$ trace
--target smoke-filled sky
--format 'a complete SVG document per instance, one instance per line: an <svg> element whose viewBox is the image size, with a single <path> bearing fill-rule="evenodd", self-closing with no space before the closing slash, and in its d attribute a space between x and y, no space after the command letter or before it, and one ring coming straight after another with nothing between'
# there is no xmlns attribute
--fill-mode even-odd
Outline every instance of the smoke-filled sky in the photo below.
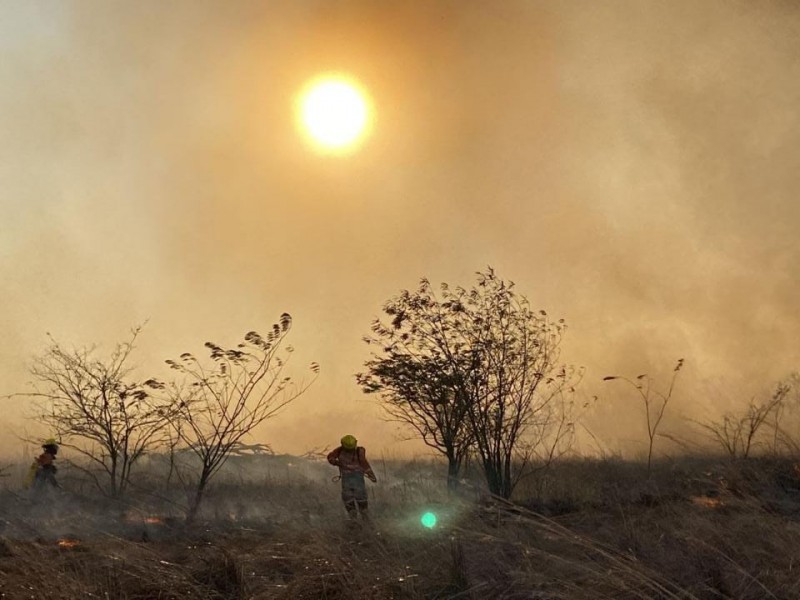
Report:
<svg viewBox="0 0 800 600"><path fill-rule="evenodd" d="M421 277L469 286L476 271L491 265L539 307L568 321L563 359L586 367L584 394L601 396L592 425L612 448L638 437L639 407L631 396L599 381L605 375L650 372L665 378L678 357L687 359L678 387L675 416L705 417L747 400L800 366L800 203L800 6L792 1L436 1L119 2L3 0L0 14L0 394L25 390L29 360L47 344L46 331L68 344L111 347L136 324L147 321L136 359L145 374L165 375L161 362L188 350L201 354L205 340L232 345L249 329L265 330L284 310L293 314L296 367L319 361L322 374L306 395L259 431L257 438L286 453L335 444L343 433L353 433L373 452L409 452L419 447L396 441L395 426L382 422L374 400L362 395L354 379L368 353L361 340L385 300ZM325 157L311 149L296 129L293 103L305 82L328 70L348 73L369 91L376 112L373 132L357 153ZM21 400L5 401L2 452L15 448L14 432L35 427L22 417Z"/></svg>

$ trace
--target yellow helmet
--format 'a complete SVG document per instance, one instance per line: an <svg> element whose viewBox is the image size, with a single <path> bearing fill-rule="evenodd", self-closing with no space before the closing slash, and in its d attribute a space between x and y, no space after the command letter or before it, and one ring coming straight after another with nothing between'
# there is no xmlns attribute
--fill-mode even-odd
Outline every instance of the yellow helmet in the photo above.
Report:
<svg viewBox="0 0 800 600"><path fill-rule="evenodd" d="M356 449L357 445L357 439L352 435L348 434L341 438L341 445L344 449L351 450Z"/></svg>
<svg viewBox="0 0 800 600"><path fill-rule="evenodd" d="M48 438L43 442L42 447L52 446L56 446L59 444L58 443L55 438Z"/></svg>

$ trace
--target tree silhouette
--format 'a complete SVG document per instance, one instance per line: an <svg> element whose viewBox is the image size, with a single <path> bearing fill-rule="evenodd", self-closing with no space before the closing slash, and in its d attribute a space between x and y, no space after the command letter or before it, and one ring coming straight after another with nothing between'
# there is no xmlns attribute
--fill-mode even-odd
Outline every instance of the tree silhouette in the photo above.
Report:
<svg viewBox="0 0 800 600"><path fill-rule="evenodd" d="M192 523L196 517L209 482L239 446L241 440L257 426L275 415L283 408L307 390L312 381L295 383L284 372L293 348L284 344L292 323L290 315L284 313L265 337L252 330L236 348L227 349L207 341L210 363L204 365L190 353L183 353L179 359L166 361L169 366L183 375L183 380L166 387L172 402L171 422L178 436L201 461L201 469L187 515L187 522ZM315 377L320 367L312 362L310 369Z"/></svg>
<svg viewBox="0 0 800 600"><path fill-rule="evenodd" d="M45 352L34 360L31 373L35 380L33 392L25 395L37 398L35 419L48 427L63 445L76 451L106 475L106 485L101 484L94 470L77 466L93 477L96 483L113 497L124 495L130 481L131 472L136 462L147 450L161 441L167 424L168 404L152 393L161 385L153 379L140 383L129 379L131 370L127 365L141 327L132 330L131 340L118 344L109 358L96 358L94 349L67 349L53 339Z"/></svg>
<svg viewBox="0 0 800 600"><path fill-rule="evenodd" d="M572 389L576 371L557 364L564 320L553 323L544 311L534 312L525 297L516 293L513 283L501 280L491 268L477 274L477 284L468 290L443 283L437 293L426 278L414 292L405 290L384 305L387 322L376 319L365 341L379 349L366 364L367 372L356 376L366 392L380 392L391 415L415 428L424 441L448 457L450 480L467 448L473 448L480 459L490 492L509 498L532 449L547 438L551 443L555 431L560 444L573 428L563 417L563 392ZM538 439L525 440L530 432Z"/></svg>
<svg viewBox="0 0 800 600"><path fill-rule="evenodd" d="M652 378L646 374L637 375L636 382L625 376L605 376L602 381L622 380L635 389L642 401L645 413L646 430L648 438L647 471L649 478L651 471L655 440L667 407L672 397L677 376L684 364L684 358L677 360L667 392L661 392L655 389Z"/></svg>
<svg viewBox="0 0 800 600"><path fill-rule="evenodd" d="M471 438L467 414L467 403L462 394L458 381L463 371L451 368L451 361L439 357L434 347L423 348L428 341L424 335L419 337L416 353L410 354L407 344L388 346L382 358L374 358L366 362L367 372L357 374L357 379L365 393L381 393L384 408L393 420L409 425L427 445L443 454L448 459L448 489L457 489L461 467L471 445ZM391 336L391 331L378 326L375 331Z"/></svg>

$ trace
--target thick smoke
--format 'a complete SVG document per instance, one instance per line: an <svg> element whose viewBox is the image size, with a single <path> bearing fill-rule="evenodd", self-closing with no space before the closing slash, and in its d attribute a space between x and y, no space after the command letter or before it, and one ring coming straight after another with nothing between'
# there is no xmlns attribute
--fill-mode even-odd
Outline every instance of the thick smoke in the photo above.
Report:
<svg viewBox="0 0 800 600"><path fill-rule="evenodd" d="M2 394L24 389L26 360L45 344L47 330L63 341L109 347L133 325L149 319L139 355L143 371L158 371L162 359L199 349L205 340L231 344L246 331L268 326L283 310L293 313L297 365L317 360L324 372L310 392L261 432L279 450L291 452L332 444L345 432L354 432L376 453L419 449L395 444L393 426L380 423L375 404L363 398L352 377L367 354L360 340L385 299L422 277L469 285L474 271L490 263L534 302L571 324L564 359L587 366L586 395L601 395L594 426L611 445L640 434L622 430L639 419L634 401L599 383L603 375L650 372L665 378L678 357L687 359L675 410L690 416L711 415L759 393L798 365L798 224L800 65L800 12L792 2L385 3L349 2L130 4L6 2L0 10L0 183L1 365ZM307 79L332 69L354 74L370 90L377 110L375 132L361 152L344 159L319 156L305 146L294 125L293 97ZM23 422L16 403L7 420L9 429ZM17 452L11 437L0 450Z"/></svg>

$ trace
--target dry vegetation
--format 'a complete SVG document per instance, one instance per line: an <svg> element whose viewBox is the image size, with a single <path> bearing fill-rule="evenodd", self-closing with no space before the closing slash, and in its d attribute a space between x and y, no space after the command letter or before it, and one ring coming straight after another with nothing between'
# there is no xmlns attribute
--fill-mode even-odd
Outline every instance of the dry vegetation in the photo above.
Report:
<svg viewBox="0 0 800 600"><path fill-rule="evenodd" d="M216 598L220 599L513 598L564 599L599 598L800 598L800 473L791 461L754 458L746 461L687 458L655 462L649 481L643 464L614 460L559 461L543 476L520 484L514 504L487 497L465 482L457 499L448 498L442 465L423 462L377 463L381 483L371 489L375 528L364 529L347 524L329 468L316 462L260 456L233 460L210 490L206 507L191 530L182 525L187 496L177 487L167 488L155 463L142 473L127 501L100 499L90 486L81 485L78 471L60 473L65 489L46 501L32 503L25 493L8 488L2 493L2 540L0 544L0 588L3 598L69 599L82 598L137 599ZM434 510L441 520L434 530L424 530L417 520L424 510Z"/></svg>

